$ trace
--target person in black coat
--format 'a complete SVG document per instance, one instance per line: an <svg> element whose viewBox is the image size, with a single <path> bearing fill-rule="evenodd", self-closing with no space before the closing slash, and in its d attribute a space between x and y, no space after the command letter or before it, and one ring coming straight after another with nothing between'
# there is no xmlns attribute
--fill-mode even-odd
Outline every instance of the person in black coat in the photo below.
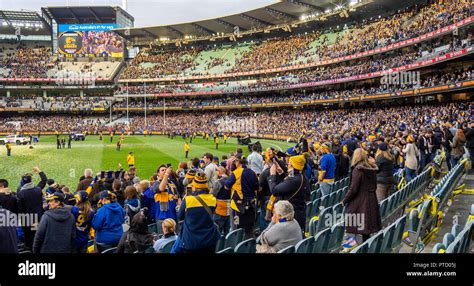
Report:
<svg viewBox="0 0 474 286"><path fill-rule="evenodd" d="M270 170L270 175L268 178L269 187L272 195L276 195L278 200L288 200L293 205L295 213L295 218L303 231L305 228L305 222L306 218L305 213L305 209L306 205L305 198L310 191L310 187L308 181L302 172L305 166L308 153L304 153L303 155L294 156L290 157L289 161L288 170L289 174L281 183L277 184L277 173L282 173L283 171L277 164L273 164Z"/></svg>
<svg viewBox="0 0 474 286"><path fill-rule="evenodd" d="M74 216L72 215L70 211L64 208L64 196L62 192L55 192L54 194L47 198L49 209L44 212L35 235L33 246L33 253L72 253L73 245L76 233L76 228Z"/></svg>
<svg viewBox="0 0 474 286"><path fill-rule="evenodd" d="M153 236L148 230L148 225L147 216L142 210L133 216L129 230L123 234L118 244L116 253L133 253L137 251L140 253L144 253L147 249L153 246Z"/></svg>
<svg viewBox="0 0 474 286"><path fill-rule="evenodd" d="M17 199L18 201L16 194L12 192L11 191L8 187L9 186L8 181L4 179L0 179L0 206L8 210L13 213L18 213L18 204Z"/></svg>
<svg viewBox="0 0 474 286"><path fill-rule="evenodd" d="M451 125L450 123L446 123L442 130L443 135L443 139L442 144L444 148L445 152L446 159L446 163L449 171L452 167L451 164L451 152L452 148L450 144L450 142L452 142L454 137L449 128Z"/></svg>
<svg viewBox="0 0 474 286"><path fill-rule="evenodd" d="M39 221L44 211L43 206L43 198L42 189L46 186L47 182L47 178L45 174L38 167L34 167L32 172L39 174L41 181L35 186L32 180L32 174L26 174L22 176L21 183L17 190L18 204L18 214L27 214L29 215L36 214ZM24 235L25 241L25 249L31 249L32 247L33 241L35 234L30 225L22 227Z"/></svg>
<svg viewBox="0 0 474 286"><path fill-rule="evenodd" d="M471 162L474 162L474 121L471 121L468 127L464 129L464 133L466 138L466 148L468 149L470 157ZM474 164L471 164L471 169L474 169Z"/></svg>
<svg viewBox="0 0 474 286"><path fill-rule="evenodd" d="M395 183L395 180L393 176L394 164L394 160L393 156L388 148L388 144L384 142L379 144L375 159L378 170L377 173L377 187L376 192L378 203L390 195L392 190Z"/></svg>
<svg viewBox="0 0 474 286"><path fill-rule="evenodd" d="M346 217L355 217L356 224L352 218L352 222L346 221L346 232L352 234L361 234L364 241L370 238L370 235L377 232L382 229L381 217L378 203L376 195L377 182L376 175L378 169L373 159L368 160L367 152L361 148L357 148L354 152L352 160L352 172L351 183L348 191L343 200L343 205L346 207L345 210Z"/></svg>
<svg viewBox="0 0 474 286"><path fill-rule="evenodd" d="M18 242L17 235L16 227L15 226L7 225L3 225L5 226L0 226L0 254L11 253L18 253L18 249L17 242ZM0 216L6 218L10 217L12 214L10 211L4 208L0 205Z"/></svg>

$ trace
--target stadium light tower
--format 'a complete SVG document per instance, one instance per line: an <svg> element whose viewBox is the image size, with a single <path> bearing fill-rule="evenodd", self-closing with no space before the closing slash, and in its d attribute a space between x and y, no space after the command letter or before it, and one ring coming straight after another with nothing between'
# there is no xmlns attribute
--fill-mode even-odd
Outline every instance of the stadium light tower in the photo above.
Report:
<svg viewBox="0 0 474 286"><path fill-rule="evenodd" d="M127 92L126 96L127 94L126 99L126 112L127 124L129 124L129 83L127 83Z"/></svg>
<svg viewBox="0 0 474 286"><path fill-rule="evenodd" d="M127 11L127 0L122 0L122 9L126 11Z"/></svg>
<svg viewBox="0 0 474 286"><path fill-rule="evenodd" d="M147 126L147 95L146 86L146 82L144 82L144 114L145 126Z"/></svg>

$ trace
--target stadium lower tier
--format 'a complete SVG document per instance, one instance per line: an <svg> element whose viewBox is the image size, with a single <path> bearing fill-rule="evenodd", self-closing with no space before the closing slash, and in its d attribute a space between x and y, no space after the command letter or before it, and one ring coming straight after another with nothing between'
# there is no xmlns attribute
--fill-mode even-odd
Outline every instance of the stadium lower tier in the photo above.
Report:
<svg viewBox="0 0 474 286"><path fill-rule="evenodd" d="M25 116L0 114L0 132L7 133L68 132L87 132L91 134L114 131L118 133L147 134L185 134L190 135L194 133L236 133L272 136L276 138L298 138L303 132L315 139L321 140L325 134L345 134L360 133L362 137L379 133L395 138L399 132L420 132L420 128L426 124L431 125L435 128L440 129L446 124L461 124L467 120L471 114L469 102L447 103L438 103L415 105L411 102L407 102L405 106L400 106L404 102L396 101L391 105L366 105L359 108L342 109L323 109L319 108L297 109L284 109L260 111L205 111L152 113L146 116L134 114L129 114L129 124L125 114L111 118L105 115L83 116L59 115L37 115Z"/></svg>

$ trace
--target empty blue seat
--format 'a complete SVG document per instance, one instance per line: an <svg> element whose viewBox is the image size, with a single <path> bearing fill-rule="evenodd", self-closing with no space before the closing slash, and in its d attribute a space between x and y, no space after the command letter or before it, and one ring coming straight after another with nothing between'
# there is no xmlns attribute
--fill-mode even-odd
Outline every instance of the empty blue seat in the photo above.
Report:
<svg viewBox="0 0 474 286"><path fill-rule="evenodd" d="M160 251L160 253L170 253L172 249L175 242L175 240L171 240L167 242L162 246L162 247Z"/></svg>
<svg viewBox="0 0 474 286"><path fill-rule="evenodd" d="M317 199L313 201L312 204L310 215L310 219L311 218L319 214L320 210L320 207L321 199Z"/></svg>
<svg viewBox="0 0 474 286"><path fill-rule="evenodd" d="M315 233L319 233L318 232L331 226L333 217L333 211L332 207L327 207L321 211L318 217L319 217L319 221L318 222L315 226Z"/></svg>
<svg viewBox="0 0 474 286"><path fill-rule="evenodd" d="M368 244L365 242L353 249L350 253L367 253L368 251Z"/></svg>
<svg viewBox="0 0 474 286"><path fill-rule="evenodd" d="M444 253L446 250L446 246L442 243L438 243L433 247L432 252L433 253Z"/></svg>
<svg viewBox="0 0 474 286"><path fill-rule="evenodd" d="M256 253L256 240L253 238L240 242L239 245L238 243L234 250L234 253L244 253L248 254L252 253Z"/></svg>
<svg viewBox="0 0 474 286"><path fill-rule="evenodd" d="M335 204L336 202L337 192L334 192L330 194L328 200L328 206L331 206Z"/></svg>
<svg viewBox="0 0 474 286"><path fill-rule="evenodd" d="M336 200L336 204L337 203L341 202L344 196L344 191L345 190L341 189L337 192Z"/></svg>
<svg viewBox="0 0 474 286"><path fill-rule="evenodd" d="M454 224L452 227L451 234L455 237L459 234L462 229L461 225L458 224Z"/></svg>
<svg viewBox="0 0 474 286"><path fill-rule="evenodd" d="M468 225L461 231L459 235L460 243L459 253L464 253L468 252L471 239L471 227L472 226Z"/></svg>
<svg viewBox="0 0 474 286"><path fill-rule="evenodd" d="M240 228L238 229L236 229L227 234L226 238L225 239L224 247L222 248L227 248L229 247L234 248L243 240L245 232L244 229Z"/></svg>
<svg viewBox="0 0 474 286"><path fill-rule="evenodd" d="M381 247L380 252L383 253L391 253L392 251L392 247L395 231L396 227L396 223L397 222L393 223L384 229L383 230L383 238Z"/></svg>
<svg viewBox="0 0 474 286"><path fill-rule="evenodd" d="M148 227L148 231L152 233L157 233L157 224L155 223L151 223L153 224L149 224Z"/></svg>
<svg viewBox="0 0 474 286"><path fill-rule="evenodd" d="M331 233L331 228L327 228L319 232L314 236L314 240L313 253L327 253L328 251L328 246L329 240Z"/></svg>
<svg viewBox="0 0 474 286"><path fill-rule="evenodd" d="M459 253L460 243L460 241L457 237L446 249L446 253Z"/></svg>
<svg viewBox="0 0 474 286"><path fill-rule="evenodd" d="M446 246L448 246L454 241L455 237L452 233L446 233L443 238L443 244Z"/></svg>
<svg viewBox="0 0 474 286"><path fill-rule="evenodd" d="M309 237L307 238L302 240L295 245L295 253L312 253L314 242L314 237Z"/></svg>
<svg viewBox="0 0 474 286"><path fill-rule="evenodd" d="M313 205L312 202L307 202L306 205L305 212L306 218L310 218L311 217L312 205Z"/></svg>
<svg viewBox="0 0 474 286"><path fill-rule="evenodd" d="M224 249L223 249L215 253L219 254L232 253L233 253L233 248L229 247Z"/></svg>
<svg viewBox="0 0 474 286"><path fill-rule="evenodd" d="M216 246L216 253L219 252L224 249L225 241L225 237L223 236L221 236Z"/></svg>
<svg viewBox="0 0 474 286"><path fill-rule="evenodd" d="M113 248L109 248L101 252L103 254L107 254L116 253L117 247L111 247Z"/></svg>
<svg viewBox="0 0 474 286"><path fill-rule="evenodd" d="M380 203L379 207L380 211L380 216L381 214L382 219L385 218L387 210L388 202L388 198L383 200Z"/></svg>
<svg viewBox="0 0 474 286"><path fill-rule="evenodd" d="M328 201L329 203L329 196L331 195L326 195L322 197L321 196L321 201L320 206L329 207Z"/></svg>
<svg viewBox="0 0 474 286"><path fill-rule="evenodd" d="M368 253L380 253L381 251L382 244L383 240L383 232L379 232L370 238L366 241L368 245Z"/></svg>
<svg viewBox="0 0 474 286"><path fill-rule="evenodd" d="M343 240L344 234L345 229L344 222L341 222L331 227L331 231L329 237L327 249L328 252L333 252L339 249Z"/></svg>
<svg viewBox="0 0 474 286"><path fill-rule="evenodd" d="M276 252L279 253L287 253L285 254L294 253L295 251L295 246L289 246L285 248L280 250L281 251Z"/></svg>
<svg viewBox="0 0 474 286"><path fill-rule="evenodd" d="M396 221L395 226L394 234L393 237L392 244L391 246L392 250L397 248L401 245L405 227L407 217L408 216L404 215Z"/></svg>

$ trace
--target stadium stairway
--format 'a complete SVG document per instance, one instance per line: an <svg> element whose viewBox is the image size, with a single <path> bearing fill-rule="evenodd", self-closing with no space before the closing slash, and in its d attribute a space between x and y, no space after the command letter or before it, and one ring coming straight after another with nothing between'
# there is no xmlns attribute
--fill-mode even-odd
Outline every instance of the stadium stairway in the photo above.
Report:
<svg viewBox="0 0 474 286"><path fill-rule="evenodd" d="M421 253L432 252L433 247L442 240L445 233L452 229L453 225L461 223L461 216L470 212L470 205L467 201L460 203L455 199L461 195L466 195L473 192L466 189L464 184L468 162L467 157L448 172L440 179L435 181L435 185L429 194L425 194L421 200L410 208L408 214L406 230L403 237L404 243L403 247L400 249L400 253Z"/></svg>
<svg viewBox="0 0 474 286"><path fill-rule="evenodd" d="M441 225L437 235L432 242L427 245L424 252L432 252L434 247L439 243L444 243L444 236L452 231L453 225L465 226L470 215L474 215L473 211L474 201L474 196L469 192L461 192L453 197L451 205L445 215L444 219L445 223ZM464 186L464 190L474 190L474 170L469 170L463 177L462 181ZM474 253L474 244L469 248L469 253Z"/></svg>

